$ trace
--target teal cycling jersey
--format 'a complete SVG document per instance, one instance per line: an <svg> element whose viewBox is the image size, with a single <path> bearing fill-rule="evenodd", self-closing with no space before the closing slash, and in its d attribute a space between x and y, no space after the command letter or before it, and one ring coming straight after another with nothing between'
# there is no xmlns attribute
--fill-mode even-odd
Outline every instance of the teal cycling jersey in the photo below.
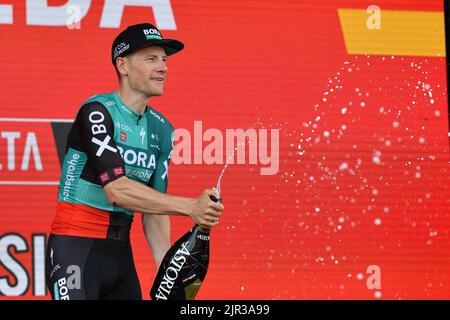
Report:
<svg viewBox="0 0 450 320"><path fill-rule="evenodd" d="M167 192L168 174L168 169L174 142L174 129L171 123L160 113L148 106L143 114L138 114L124 103L116 92L96 95L88 99L79 110L68 137L66 150L58 192L58 201L85 205L112 212L123 213L132 216L133 212L112 204L108 200L103 188L107 184L123 176L130 178L161 192Z"/></svg>

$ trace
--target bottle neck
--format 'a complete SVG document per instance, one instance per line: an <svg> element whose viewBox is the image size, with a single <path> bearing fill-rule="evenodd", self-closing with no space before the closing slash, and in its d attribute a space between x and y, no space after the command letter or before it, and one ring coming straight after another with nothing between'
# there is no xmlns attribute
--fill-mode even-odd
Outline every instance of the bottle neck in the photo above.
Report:
<svg viewBox="0 0 450 320"><path fill-rule="evenodd" d="M210 232L210 228L206 228L201 226L197 224L195 225L195 229L196 229L201 232L204 233L205 233L209 234Z"/></svg>

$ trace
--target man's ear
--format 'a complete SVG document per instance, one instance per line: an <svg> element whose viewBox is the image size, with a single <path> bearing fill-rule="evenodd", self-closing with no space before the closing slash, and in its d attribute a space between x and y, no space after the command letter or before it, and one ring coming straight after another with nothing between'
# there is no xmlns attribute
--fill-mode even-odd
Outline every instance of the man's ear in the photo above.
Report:
<svg viewBox="0 0 450 320"><path fill-rule="evenodd" d="M118 57L116 60L116 65L119 72L122 76L127 76L128 74L128 64L127 57Z"/></svg>

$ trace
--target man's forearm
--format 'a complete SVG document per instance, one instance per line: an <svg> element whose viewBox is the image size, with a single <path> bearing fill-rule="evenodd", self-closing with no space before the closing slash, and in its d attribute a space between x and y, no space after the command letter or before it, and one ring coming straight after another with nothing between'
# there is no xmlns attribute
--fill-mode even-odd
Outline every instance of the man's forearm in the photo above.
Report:
<svg viewBox="0 0 450 320"><path fill-rule="evenodd" d="M129 210L140 212L144 214L177 215L183 215L190 216L194 199L174 196L159 192L149 187L125 177L122 177L108 184L104 188L105 192L110 202L116 205Z"/></svg>
<svg viewBox="0 0 450 320"><path fill-rule="evenodd" d="M146 215L142 215L142 219L144 231L147 241L152 251L156 266L158 269L166 253L170 248L170 220L169 216L165 215L152 215L148 214Z"/></svg>

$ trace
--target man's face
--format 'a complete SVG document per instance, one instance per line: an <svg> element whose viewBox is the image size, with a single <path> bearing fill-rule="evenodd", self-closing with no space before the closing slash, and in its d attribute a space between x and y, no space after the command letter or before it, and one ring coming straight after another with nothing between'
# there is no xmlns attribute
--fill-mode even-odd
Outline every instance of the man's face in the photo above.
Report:
<svg viewBox="0 0 450 320"><path fill-rule="evenodd" d="M125 57L126 68L128 76L128 82L131 88L148 96L159 96L163 94L164 90L164 85L167 73L167 56L163 48L154 46L147 46Z"/></svg>

